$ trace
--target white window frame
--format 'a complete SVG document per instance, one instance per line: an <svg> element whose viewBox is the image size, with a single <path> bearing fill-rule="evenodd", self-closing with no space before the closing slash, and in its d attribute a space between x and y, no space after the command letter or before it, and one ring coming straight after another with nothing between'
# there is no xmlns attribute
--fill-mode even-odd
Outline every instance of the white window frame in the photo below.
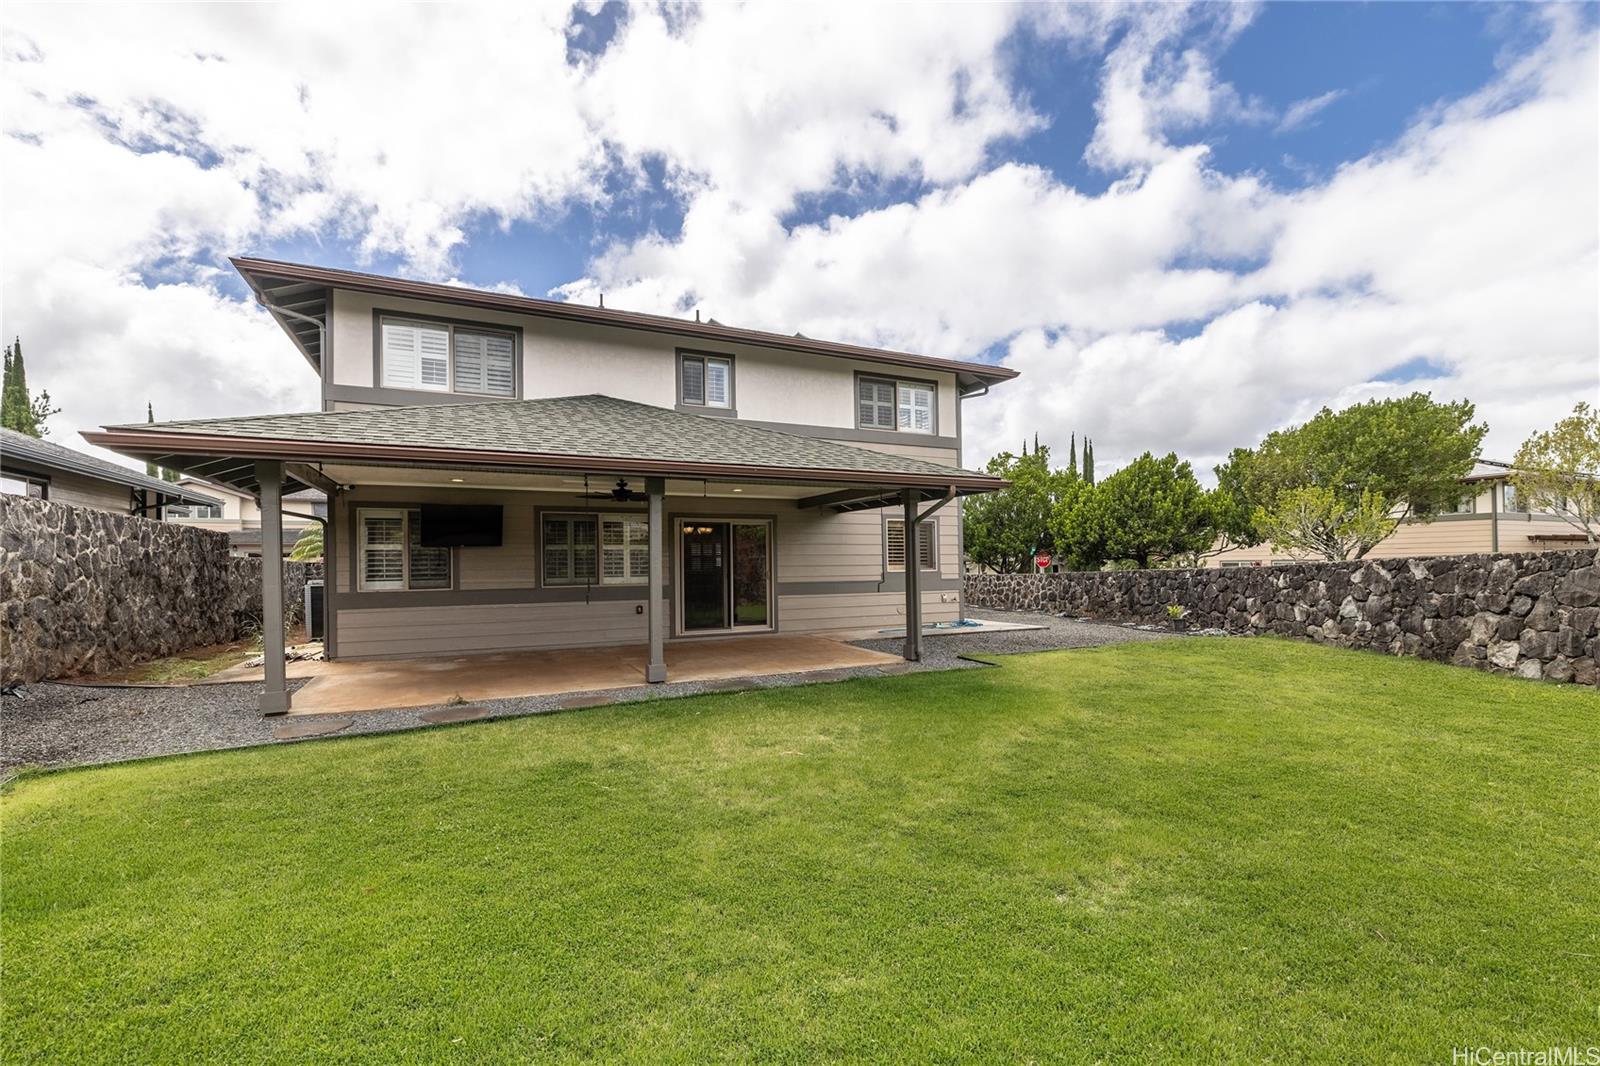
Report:
<svg viewBox="0 0 1600 1066"><path fill-rule="evenodd" d="M700 352L679 351L678 355L679 361L678 384L678 401L681 405L731 411L734 403L734 362L731 356ZM701 397L697 399L688 398L684 386L685 380L684 367L691 362L700 364ZM717 402L711 399L711 370L712 366L721 366L724 374L722 401Z"/></svg>
<svg viewBox="0 0 1600 1066"><path fill-rule="evenodd" d="M538 561L540 585L550 587L581 587L586 585L631 586L648 585L649 545L647 513L642 511L549 511L540 511L537 517L539 542ZM575 545L570 538L571 523L589 521L595 524L595 571L592 580L576 576ZM569 577L551 579L545 572L546 549L552 547L566 547ZM547 545L545 523L553 519L569 522L569 538L565 545ZM607 552L621 557L621 573L617 576L606 576ZM607 526L620 530L620 542L607 546Z"/></svg>
<svg viewBox="0 0 1600 1066"><path fill-rule="evenodd" d="M379 312L377 319L377 355L376 378L378 387L446 394L480 396L488 398L513 399L520 395L520 369L521 353L520 336L516 330L485 324L444 321ZM499 392L460 387L456 371L457 339L459 335L502 338L510 343L511 377L509 392ZM419 330L416 360L409 381L395 380L390 377L389 329ZM444 380L440 383L424 383L422 379L420 330L443 334ZM485 366L483 377L486 389L488 381L488 348L486 342L482 349Z"/></svg>
<svg viewBox="0 0 1600 1066"><path fill-rule="evenodd" d="M885 519L884 528L884 566L887 573L905 573L903 518ZM935 572L939 571L938 532L938 518L930 518L919 523L919 537L918 541L919 563L923 562L920 557L925 545L929 555L928 565L919 565L918 572ZM898 527L902 529L901 540L901 559L899 565L894 564L890 549L890 527Z"/></svg>
<svg viewBox="0 0 1600 1066"><path fill-rule="evenodd" d="M446 568L446 585L413 589L411 572L412 554L411 534L413 523L419 521L420 512L417 508L399 507L357 508L355 526L356 562L356 588L362 592L432 591L445 591L454 588L455 558L452 549L439 549L445 552ZM381 518L399 518L401 522L401 540L399 549L401 561L401 575L400 580L368 581L366 562L370 549L366 534L366 521L368 517Z"/></svg>

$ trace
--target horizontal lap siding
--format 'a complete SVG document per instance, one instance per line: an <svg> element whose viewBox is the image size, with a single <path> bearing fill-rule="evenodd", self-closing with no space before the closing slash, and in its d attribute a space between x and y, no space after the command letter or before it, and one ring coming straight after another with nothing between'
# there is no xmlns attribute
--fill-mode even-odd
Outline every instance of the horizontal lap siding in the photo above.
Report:
<svg viewBox="0 0 1600 1066"><path fill-rule="evenodd" d="M783 632L795 633L847 629L886 628L905 625L905 594L898 592L830 595L785 595L779 597L779 615ZM921 595L924 623L954 620L959 616L958 604L942 602L944 595L954 596L954 592L930 591Z"/></svg>
<svg viewBox="0 0 1600 1066"><path fill-rule="evenodd" d="M636 643L646 640L645 620L628 601L595 603L525 604L340 610L337 618L340 657L356 658L404 655L418 656L535 648L561 648Z"/></svg>

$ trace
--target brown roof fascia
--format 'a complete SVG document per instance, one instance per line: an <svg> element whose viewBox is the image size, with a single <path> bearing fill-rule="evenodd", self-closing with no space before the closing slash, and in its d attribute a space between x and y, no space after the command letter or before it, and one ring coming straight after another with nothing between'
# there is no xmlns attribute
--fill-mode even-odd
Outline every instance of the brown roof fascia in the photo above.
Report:
<svg viewBox="0 0 1600 1066"><path fill-rule="evenodd" d="M526 315L660 333L669 333L702 339L954 373L978 379L985 384L995 384L1017 377L1020 372L1007 367L933 357L700 322L692 322L666 316L585 306L544 299L249 257L234 257L229 260L259 295L252 273L358 291L512 312Z"/></svg>
<svg viewBox="0 0 1600 1066"><path fill-rule="evenodd" d="M92 444L121 452L174 455L223 455L257 459L346 461L377 460L510 466L569 471L612 471L729 479L787 479L926 487L930 485L962 487L990 491L1006 488L1009 482L984 475L956 474L950 476L819 468L792 468L736 464L578 456L346 442L316 442L221 435L179 434L130 430L83 431L82 436Z"/></svg>

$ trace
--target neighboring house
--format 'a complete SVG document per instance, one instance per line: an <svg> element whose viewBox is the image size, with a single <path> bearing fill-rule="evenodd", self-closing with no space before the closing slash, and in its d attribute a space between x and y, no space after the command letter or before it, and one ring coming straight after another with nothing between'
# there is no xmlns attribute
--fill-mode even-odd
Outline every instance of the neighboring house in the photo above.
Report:
<svg viewBox="0 0 1600 1066"><path fill-rule="evenodd" d="M665 680L665 640L907 626L906 656L920 657L921 622L958 618L962 568L959 496L1003 488L1005 481L961 468L962 400L1017 375L1009 369L724 326L714 322L641 314L280 262L240 258L234 263L321 379L322 412L112 427L85 435L95 443L239 489L261 500L266 549L277 541L278 491L313 487L327 493L328 654L337 658L372 658L645 643L649 681ZM264 709L287 707L281 676L268 678Z"/></svg>
<svg viewBox="0 0 1600 1066"><path fill-rule="evenodd" d="M173 507L221 505L217 496L161 480L63 446L9 429L0 428L0 493L41 498L60 503L158 519Z"/></svg>
<svg viewBox="0 0 1600 1066"><path fill-rule="evenodd" d="M1454 512L1440 515L1428 522L1404 520L1392 535L1379 543L1366 555L1369 559L1485 553L1510 553L1582 547L1586 542L1585 534L1560 516L1546 513L1529 513L1517 499L1510 464L1481 460L1463 483L1463 494ZM1252 547L1229 550L1203 560L1207 567L1257 566L1297 561L1292 554L1275 551L1269 543Z"/></svg>
<svg viewBox="0 0 1600 1066"><path fill-rule="evenodd" d="M177 484L212 494L222 502L216 505L169 506L166 510L166 521L229 533L230 553L242 557L260 557L262 547L261 514L258 501L248 492L225 483L204 481L184 475ZM285 555L289 552L305 527L318 518L327 518L326 494L316 489L306 489L283 496L283 538Z"/></svg>

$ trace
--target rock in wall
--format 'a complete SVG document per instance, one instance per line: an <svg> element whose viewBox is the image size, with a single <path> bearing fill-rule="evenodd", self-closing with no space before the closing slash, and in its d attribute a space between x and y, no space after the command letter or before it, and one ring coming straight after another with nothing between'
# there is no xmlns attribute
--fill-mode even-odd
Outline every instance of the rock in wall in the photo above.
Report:
<svg viewBox="0 0 1600 1066"><path fill-rule="evenodd" d="M1536 553L1450 556L1213 569L1077 572L1044 575L967 574L964 589L970 607L1062 613L1099 620L1166 623L1169 603L1188 607L1187 625L1244 634L1275 634L1342 646L1431 659L1529 678L1595 685L1600 647L1600 552L1592 550Z"/></svg>
<svg viewBox="0 0 1600 1066"><path fill-rule="evenodd" d="M262 560L230 558L226 533L10 495L0 495L0 681L25 682L105 671L196 647L239 639L260 628ZM291 621L299 620L305 581L321 572L315 564L285 563L285 609Z"/></svg>

